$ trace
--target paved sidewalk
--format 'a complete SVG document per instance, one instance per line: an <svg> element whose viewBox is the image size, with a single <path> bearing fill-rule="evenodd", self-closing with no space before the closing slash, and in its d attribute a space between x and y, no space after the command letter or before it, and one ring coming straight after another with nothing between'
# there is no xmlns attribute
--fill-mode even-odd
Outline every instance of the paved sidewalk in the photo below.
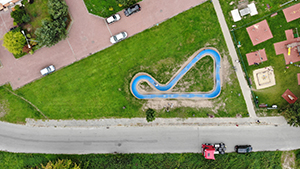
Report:
<svg viewBox="0 0 300 169"><path fill-rule="evenodd" d="M239 125L236 127L243 126L265 126L263 125L283 126L288 125L284 117L279 116L277 117L261 117L256 119L252 118L189 118L185 119L181 118L156 118L155 121L148 123L145 118L134 118L130 119L126 118L120 119L105 119L83 120L42 120L26 119L26 126L35 127L61 127L65 128L74 127L96 127L94 128L101 127L108 127L125 126L129 127L130 126L234 126ZM256 121L259 120L259 123Z"/></svg>
<svg viewBox="0 0 300 169"><path fill-rule="evenodd" d="M236 52L228 27L226 22L220 5L219 0L212 0L221 28L231 57L232 58L232 62L236 68L237 70L236 72L240 86L241 87L245 102L246 102L248 112L249 112L250 117L255 118L257 118L254 108L254 106L251 97L251 91L248 85L244 76L244 73L240 64L234 61L239 59Z"/></svg>

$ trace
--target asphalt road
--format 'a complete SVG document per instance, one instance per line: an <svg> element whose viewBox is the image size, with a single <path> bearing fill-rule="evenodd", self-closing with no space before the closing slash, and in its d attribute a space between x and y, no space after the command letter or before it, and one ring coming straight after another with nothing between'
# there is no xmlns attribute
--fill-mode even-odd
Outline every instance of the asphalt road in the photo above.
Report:
<svg viewBox="0 0 300 169"><path fill-rule="evenodd" d="M214 143L217 142L224 142L227 146L228 152L232 152L235 144L252 144L254 151L288 150L300 148L300 128L295 128L285 125L276 127L270 126L216 127L187 127L171 127L111 127L107 129L106 127L98 128L48 128L30 127L2 122L0 122L0 150L12 152L39 153L70 154L105 153L112 153L116 152L121 153L177 153L188 152L199 153L201 143L208 142Z"/></svg>

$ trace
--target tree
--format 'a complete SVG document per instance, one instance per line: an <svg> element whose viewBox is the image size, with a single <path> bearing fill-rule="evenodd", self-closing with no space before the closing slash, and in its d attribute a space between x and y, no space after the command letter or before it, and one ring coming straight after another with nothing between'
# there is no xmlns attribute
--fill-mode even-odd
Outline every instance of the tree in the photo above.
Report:
<svg viewBox="0 0 300 169"><path fill-rule="evenodd" d="M54 45L61 40L66 38L67 36L66 23L62 20L56 20L52 21L48 20L43 20L42 23L42 27L36 29L35 34L37 36L36 40L38 41L40 47L41 46L45 46L50 47Z"/></svg>
<svg viewBox="0 0 300 169"><path fill-rule="evenodd" d="M63 0L49 0L48 3L48 11L49 13L53 18L55 20L60 18L61 19L66 16L68 15L68 7L65 1Z"/></svg>
<svg viewBox="0 0 300 169"><path fill-rule="evenodd" d="M150 122L155 120L155 111L153 109L149 108L148 110L147 108L146 114L146 118L147 122Z"/></svg>
<svg viewBox="0 0 300 169"><path fill-rule="evenodd" d="M22 21L25 23L28 23L30 20L30 16L28 14L24 14L22 17Z"/></svg>
<svg viewBox="0 0 300 169"><path fill-rule="evenodd" d="M23 46L26 44L26 40L23 34L19 31L10 31L6 33L3 38L3 45L7 50L13 54L18 54L22 53Z"/></svg>
<svg viewBox="0 0 300 169"><path fill-rule="evenodd" d="M300 125L300 103L298 103L296 102L284 111L283 114L286 119L289 125L294 126L299 127Z"/></svg>
<svg viewBox="0 0 300 169"><path fill-rule="evenodd" d="M53 164L50 160L45 167L44 165L43 167L43 164L41 164L43 169L80 169L79 165L78 167L76 163L74 163L70 160L62 159L64 160L59 160L55 162L57 163Z"/></svg>
<svg viewBox="0 0 300 169"><path fill-rule="evenodd" d="M22 18L25 14L26 16L26 13L23 7L21 7L18 5L17 5L13 8L16 10L11 12L11 16L14 20L14 22L20 24L18 23L23 23L23 19Z"/></svg>

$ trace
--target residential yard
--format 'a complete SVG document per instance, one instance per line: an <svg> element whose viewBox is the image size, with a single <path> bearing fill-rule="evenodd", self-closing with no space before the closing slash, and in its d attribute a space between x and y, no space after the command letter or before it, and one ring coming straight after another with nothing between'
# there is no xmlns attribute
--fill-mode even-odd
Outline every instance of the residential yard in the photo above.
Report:
<svg viewBox="0 0 300 169"><path fill-rule="evenodd" d="M208 2L178 15L157 26L147 30L123 41L109 48L99 52L84 59L23 87L23 88L14 91L28 100L38 107L45 115L51 119L83 119L108 118L112 117L119 118L145 117L145 112L142 108L147 101L137 99L130 93L129 86L130 82L135 74L139 72L147 72L163 84L167 82L188 58L196 51L206 46L214 47L219 50L223 58L223 62L227 62L227 68L223 67L224 79L221 95L217 98L212 100L213 104L213 108L189 108L185 107L173 109L168 113L163 110L158 110L157 117L207 117L208 113L213 114L217 117L234 117L239 114L247 117L247 110L237 79L229 61L230 60L219 24L215 13L212 4ZM39 118L34 111L28 109L24 109L19 111L10 111L12 116L0 118L0 120L23 123L26 117ZM191 87L197 89L207 90L211 89L212 84L208 77L195 80L196 84ZM9 102L7 105L8 109L12 108L16 106L14 102ZM212 67L208 70L205 70L203 75L211 76L209 72L214 69ZM208 58L203 68L207 67L212 60ZM191 71L195 73L194 77L199 77L200 73L196 71ZM208 12L210 15L209 19L205 19ZM202 71L201 65L196 65L196 68L201 68ZM201 83L205 83L208 87L204 87ZM5 100L4 96L1 100ZM126 105L126 109L122 108Z"/></svg>
<svg viewBox="0 0 300 169"><path fill-rule="evenodd" d="M77 155L63 155L41 154L31 154L0 152L0 168L35 168L41 166L41 164L46 165L50 161L54 162L60 159L69 159L78 164L79 164L82 169L95 168L103 168L107 169L112 168L180 168L184 169L189 168L206 169L210 168L219 169L229 169L262 168L267 169L265 168L280 169L281 167L281 156L282 152L277 151L275 152L258 152L246 154L229 153L222 155L216 155L216 160L207 160L200 154L193 154L189 153L181 154L113 154L99 154Z"/></svg>
<svg viewBox="0 0 300 169"><path fill-rule="evenodd" d="M293 65L286 65L283 54L281 55L276 55L273 43L280 42L286 40L285 30L291 29L300 28L299 23L300 19L298 19L288 23L287 22L282 11L278 12L277 16L272 17L268 16L260 19L261 20L255 20L258 18L271 13L268 9L261 8L262 4L268 3L273 7L269 10L273 11L278 10L280 4L284 3L286 1L278 1L269 2L265 1L265 3L259 2L257 6L259 14L261 15L251 18L247 15L247 19L240 21L234 24L238 25L236 30L234 31L237 41L241 42L242 47L238 49L240 49L241 55L248 73L251 78L253 85L253 91L256 96L258 96L259 104L264 103L270 105L277 104L280 108L284 108L288 103L281 96L285 91L286 89L290 89L296 96L300 97L300 92L299 87L297 81L297 73L300 73L300 68ZM250 26L264 19L266 19L273 35L273 38L266 41L255 46L254 47L252 43L246 30L246 27ZM253 74L253 70L260 68L266 67L271 65L274 69L276 85L269 88L257 90L254 83ZM259 65L260 66L254 65L248 66L246 55L245 54L265 48L268 60ZM227 23L232 26L233 23L229 15L227 15ZM256 21L244 27L238 27L248 22ZM223 10L229 10L228 6L224 5ZM269 113L273 113L275 111L269 111ZM289 69L284 68L287 66L289 66ZM225 4L224 0L222 4Z"/></svg>

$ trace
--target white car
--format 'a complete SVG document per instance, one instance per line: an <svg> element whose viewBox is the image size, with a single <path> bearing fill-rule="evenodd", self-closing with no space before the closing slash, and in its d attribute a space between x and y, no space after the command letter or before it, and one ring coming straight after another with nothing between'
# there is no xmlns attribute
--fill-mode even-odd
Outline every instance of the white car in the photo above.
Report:
<svg viewBox="0 0 300 169"><path fill-rule="evenodd" d="M55 69L54 65L51 65L47 67L42 69L40 72L43 76L53 72L55 71Z"/></svg>
<svg viewBox="0 0 300 169"><path fill-rule="evenodd" d="M125 39L127 37L127 33L126 32L122 32L118 34L113 36L110 38L110 42L113 43L113 44Z"/></svg>
<svg viewBox="0 0 300 169"><path fill-rule="evenodd" d="M119 20L121 19L119 18L121 18L119 14L115 14L111 16L106 19L106 21L109 25L110 24Z"/></svg>

